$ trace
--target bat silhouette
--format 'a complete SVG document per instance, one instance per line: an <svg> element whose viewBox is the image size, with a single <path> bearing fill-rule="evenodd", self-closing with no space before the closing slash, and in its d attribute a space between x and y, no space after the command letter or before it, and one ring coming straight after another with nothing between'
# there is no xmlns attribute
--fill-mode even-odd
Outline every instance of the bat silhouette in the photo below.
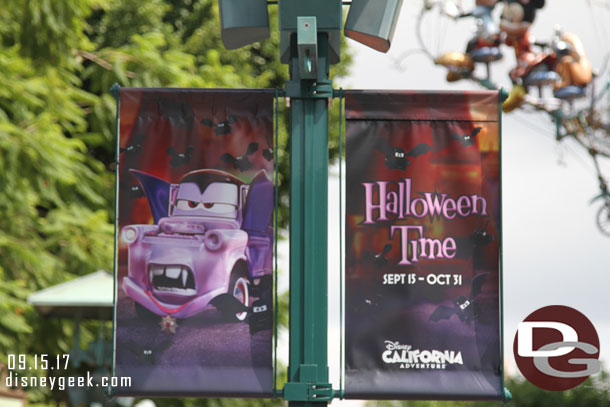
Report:
<svg viewBox="0 0 610 407"><path fill-rule="evenodd" d="M262 150L262 154L264 158L268 161L272 161L274 156L273 144L272 141L268 135L265 136L268 148Z"/></svg>
<svg viewBox="0 0 610 407"><path fill-rule="evenodd" d="M271 276L263 276L257 284L252 284L250 288L250 295L253 300L250 310L251 311L248 319L249 329L251 334L264 330L271 329L273 321L272 305L273 301L273 280Z"/></svg>
<svg viewBox="0 0 610 407"><path fill-rule="evenodd" d="M470 235L470 239L475 246L485 246L489 244L493 241L494 237L491 233L487 232L487 228L489 224L489 219L485 224L483 228L478 228Z"/></svg>
<svg viewBox="0 0 610 407"><path fill-rule="evenodd" d="M253 302L249 319L249 329L251 334L264 330L271 328L273 320L271 311L272 309L270 300L266 301L260 298ZM271 298L270 294L268 297Z"/></svg>
<svg viewBox="0 0 610 407"><path fill-rule="evenodd" d="M130 185L126 183L120 181L119 185L120 189L127 192L131 198L139 198L144 197L144 192L141 187L140 185Z"/></svg>
<svg viewBox="0 0 610 407"><path fill-rule="evenodd" d="M248 158L248 156L254 154L258 149L259 145L257 142L253 142L248 145L246 153L236 158L232 155L228 153L223 154L220 158L223 161L229 164L233 165L234 168L239 170L242 172L246 171L252 168L253 164Z"/></svg>
<svg viewBox="0 0 610 407"><path fill-rule="evenodd" d="M381 253L374 254L370 252L366 251L363 252L364 257L370 260L375 266L380 267L387 265L388 259L384 256L392 249L392 245L388 243L383 248Z"/></svg>
<svg viewBox="0 0 610 407"><path fill-rule="evenodd" d="M143 344L139 342L132 340L125 342L124 347L130 351L135 354L136 358L142 363L154 365L156 363L157 357L170 347L172 343L171 337L167 337L167 338L160 342L156 347L151 344Z"/></svg>
<svg viewBox="0 0 610 407"><path fill-rule="evenodd" d="M451 135L452 138L461 142L462 146L472 146L474 143L474 139L479 133L482 129L482 127L476 127L472 130L471 134L467 134L461 135L455 133Z"/></svg>
<svg viewBox="0 0 610 407"><path fill-rule="evenodd" d="M120 153L124 153L127 155L138 155L142 150L142 145L145 139L145 138L144 134L141 134L134 136L131 141L131 144L124 148L120 148L119 151Z"/></svg>
<svg viewBox="0 0 610 407"><path fill-rule="evenodd" d="M398 146L390 147L390 146L385 138L379 138L376 147L385 156L384 165L392 170L395 169L405 170L410 163L407 157L416 157L420 155L425 154L432 150L432 148L429 144L423 143L418 144L410 150L406 152L403 148Z"/></svg>
<svg viewBox="0 0 610 407"><path fill-rule="evenodd" d="M442 319L450 319L453 315L457 315L462 322L467 323L477 318L478 314L474 303L477 296L481 293L483 285L486 279L487 273L481 273L474 277L471 283L470 297L461 296L455 299L453 303L453 307L449 307L444 305L439 305L433 312L429 318L430 321L437 322Z"/></svg>
<svg viewBox="0 0 610 407"><path fill-rule="evenodd" d="M489 222L488 220L482 228L478 225L469 235L457 236L453 239L456 241L457 251L456 258L471 258L476 259L475 251L478 249L488 245L494 240L494 235L487 231Z"/></svg>
<svg viewBox="0 0 610 407"><path fill-rule="evenodd" d="M170 162L170 166L173 168L186 164L190 161L191 156L194 150L194 146L188 146L184 153L179 153L175 150L173 146L170 146L166 151L169 156L171 157Z"/></svg>
<svg viewBox="0 0 610 407"><path fill-rule="evenodd" d="M274 152L273 148L269 147L270 148L263 149L262 152L263 157L268 161L272 161L274 156Z"/></svg>
<svg viewBox="0 0 610 407"><path fill-rule="evenodd" d="M226 135L231 134L231 128L232 124L237 123L238 118L232 115L227 117L227 119L223 121L216 122L212 119L205 119L201 120L202 124L213 129L216 136L222 136Z"/></svg>

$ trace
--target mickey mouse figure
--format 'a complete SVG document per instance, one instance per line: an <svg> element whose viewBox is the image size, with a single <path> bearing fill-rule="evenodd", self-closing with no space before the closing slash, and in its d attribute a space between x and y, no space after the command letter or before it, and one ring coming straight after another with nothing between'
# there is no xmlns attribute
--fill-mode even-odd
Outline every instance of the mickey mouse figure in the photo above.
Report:
<svg viewBox="0 0 610 407"><path fill-rule="evenodd" d="M500 29L512 40L517 40L528 34L528 31L535 18L536 10L545 6L545 0L504 0L504 8L501 16Z"/></svg>
<svg viewBox="0 0 610 407"><path fill-rule="evenodd" d="M529 31L529 29L535 18L537 9L541 9L545 4L545 0L504 0L504 7L499 25L502 32L505 36L504 42L515 49L517 63L517 67L511 70L509 75L514 84L525 74L531 66L536 64L538 55L532 51L533 38ZM509 112L520 105L526 92L522 86L516 85L512 89L508 99L504 102L503 109L505 112Z"/></svg>
<svg viewBox="0 0 610 407"><path fill-rule="evenodd" d="M529 29L535 18L536 10L542 8L545 4L545 0L505 0L504 7L501 17L500 28L506 35L505 41L507 45L514 47L517 59L519 65L533 63L535 56L531 49L532 38Z"/></svg>

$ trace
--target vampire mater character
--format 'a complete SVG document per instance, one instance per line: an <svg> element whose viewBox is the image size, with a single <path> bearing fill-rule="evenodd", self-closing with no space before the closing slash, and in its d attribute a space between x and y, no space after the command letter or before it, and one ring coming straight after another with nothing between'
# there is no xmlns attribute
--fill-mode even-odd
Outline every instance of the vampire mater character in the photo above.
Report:
<svg viewBox="0 0 610 407"><path fill-rule="evenodd" d="M118 159L115 167L118 185L116 222L113 368L117 376L132 378L129 386L114 388L116 396L153 397L273 397L273 337L274 309L273 294L274 184L270 181L275 167L273 156L265 157L263 147L273 148L274 90L257 89L120 88L115 86L117 99L117 135ZM230 163L219 157L231 153Z"/></svg>
<svg viewBox="0 0 610 407"><path fill-rule="evenodd" d="M187 318L203 310L212 303L229 319L241 321L246 319L250 303L250 285L252 281L271 274L272 252L271 217L273 206L271 198L272 185L263 169L248 184L228 173L217 170L206 169L190 172L183 176L179 184L171 184L143 172L132 170L147 196L155 221L155 225L130 225L123 228L122 235L129 248L128 275L123 281L123 289L136 303L136 307L141 312L143 308L160 316L170 315L176 318Z"/></svg>

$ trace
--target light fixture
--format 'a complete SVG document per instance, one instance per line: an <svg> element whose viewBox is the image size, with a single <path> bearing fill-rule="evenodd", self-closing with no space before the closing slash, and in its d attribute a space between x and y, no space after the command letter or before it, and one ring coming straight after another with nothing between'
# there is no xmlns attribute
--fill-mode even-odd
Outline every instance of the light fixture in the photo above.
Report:
<svg viewBox="0 0 610 407"><path fill-rule="evenodd" d="M291 51L291 42L294 42L294 46L298 45L297 35L299 30L298 17L315 17L317 33L326 33L328 36L328 64L337 64L340 60L340 31L342 27L342 0L280 0L278 4L279 6L279 28L281 33L280 42L280 59L282 63L289 63L289 58Z"/></svg>
<svg viewBox="0 0 610 407"><path fill-rule="evenodd" d="M344 30L346 36L376 50L384 53L389 50L394 33L400 10L402 4L402 0L352 0Z"/></svg>
<svg viewBox="0 0 610 407"><path fill-rule="evenodd" d="M218 0L219 4L221 27L221 35L223 43L227 49L236 49L265 39L270 36L269 22L267 4L267 0Z"/></svg>

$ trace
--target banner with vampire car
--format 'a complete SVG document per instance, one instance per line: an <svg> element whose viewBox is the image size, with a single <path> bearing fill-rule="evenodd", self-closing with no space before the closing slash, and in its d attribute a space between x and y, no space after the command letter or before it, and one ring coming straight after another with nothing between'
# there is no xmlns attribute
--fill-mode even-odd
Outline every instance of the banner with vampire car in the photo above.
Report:
<svg viewBox="0 0 610 407"><path fill-rule="evenodd" d="M437 93L352 91L346 97L347 134L346 139L346 310L345 323L346 367L346 397L356 399L500 399L504 393L501 348L501 284L500 255L501 233L499 93L494 91Z"/></svg>
<svg viewBox="0 0 610 407"><path fill-rule="evenodd" d="M261 90L210 90L121 88L119 92L118 187L118 213L115 309L115 376L131 377L131 387L115 389L117 394L160 396L270 396L272 391L272 333L273 183L274 154L273 147L273 92Z"/></svg>

